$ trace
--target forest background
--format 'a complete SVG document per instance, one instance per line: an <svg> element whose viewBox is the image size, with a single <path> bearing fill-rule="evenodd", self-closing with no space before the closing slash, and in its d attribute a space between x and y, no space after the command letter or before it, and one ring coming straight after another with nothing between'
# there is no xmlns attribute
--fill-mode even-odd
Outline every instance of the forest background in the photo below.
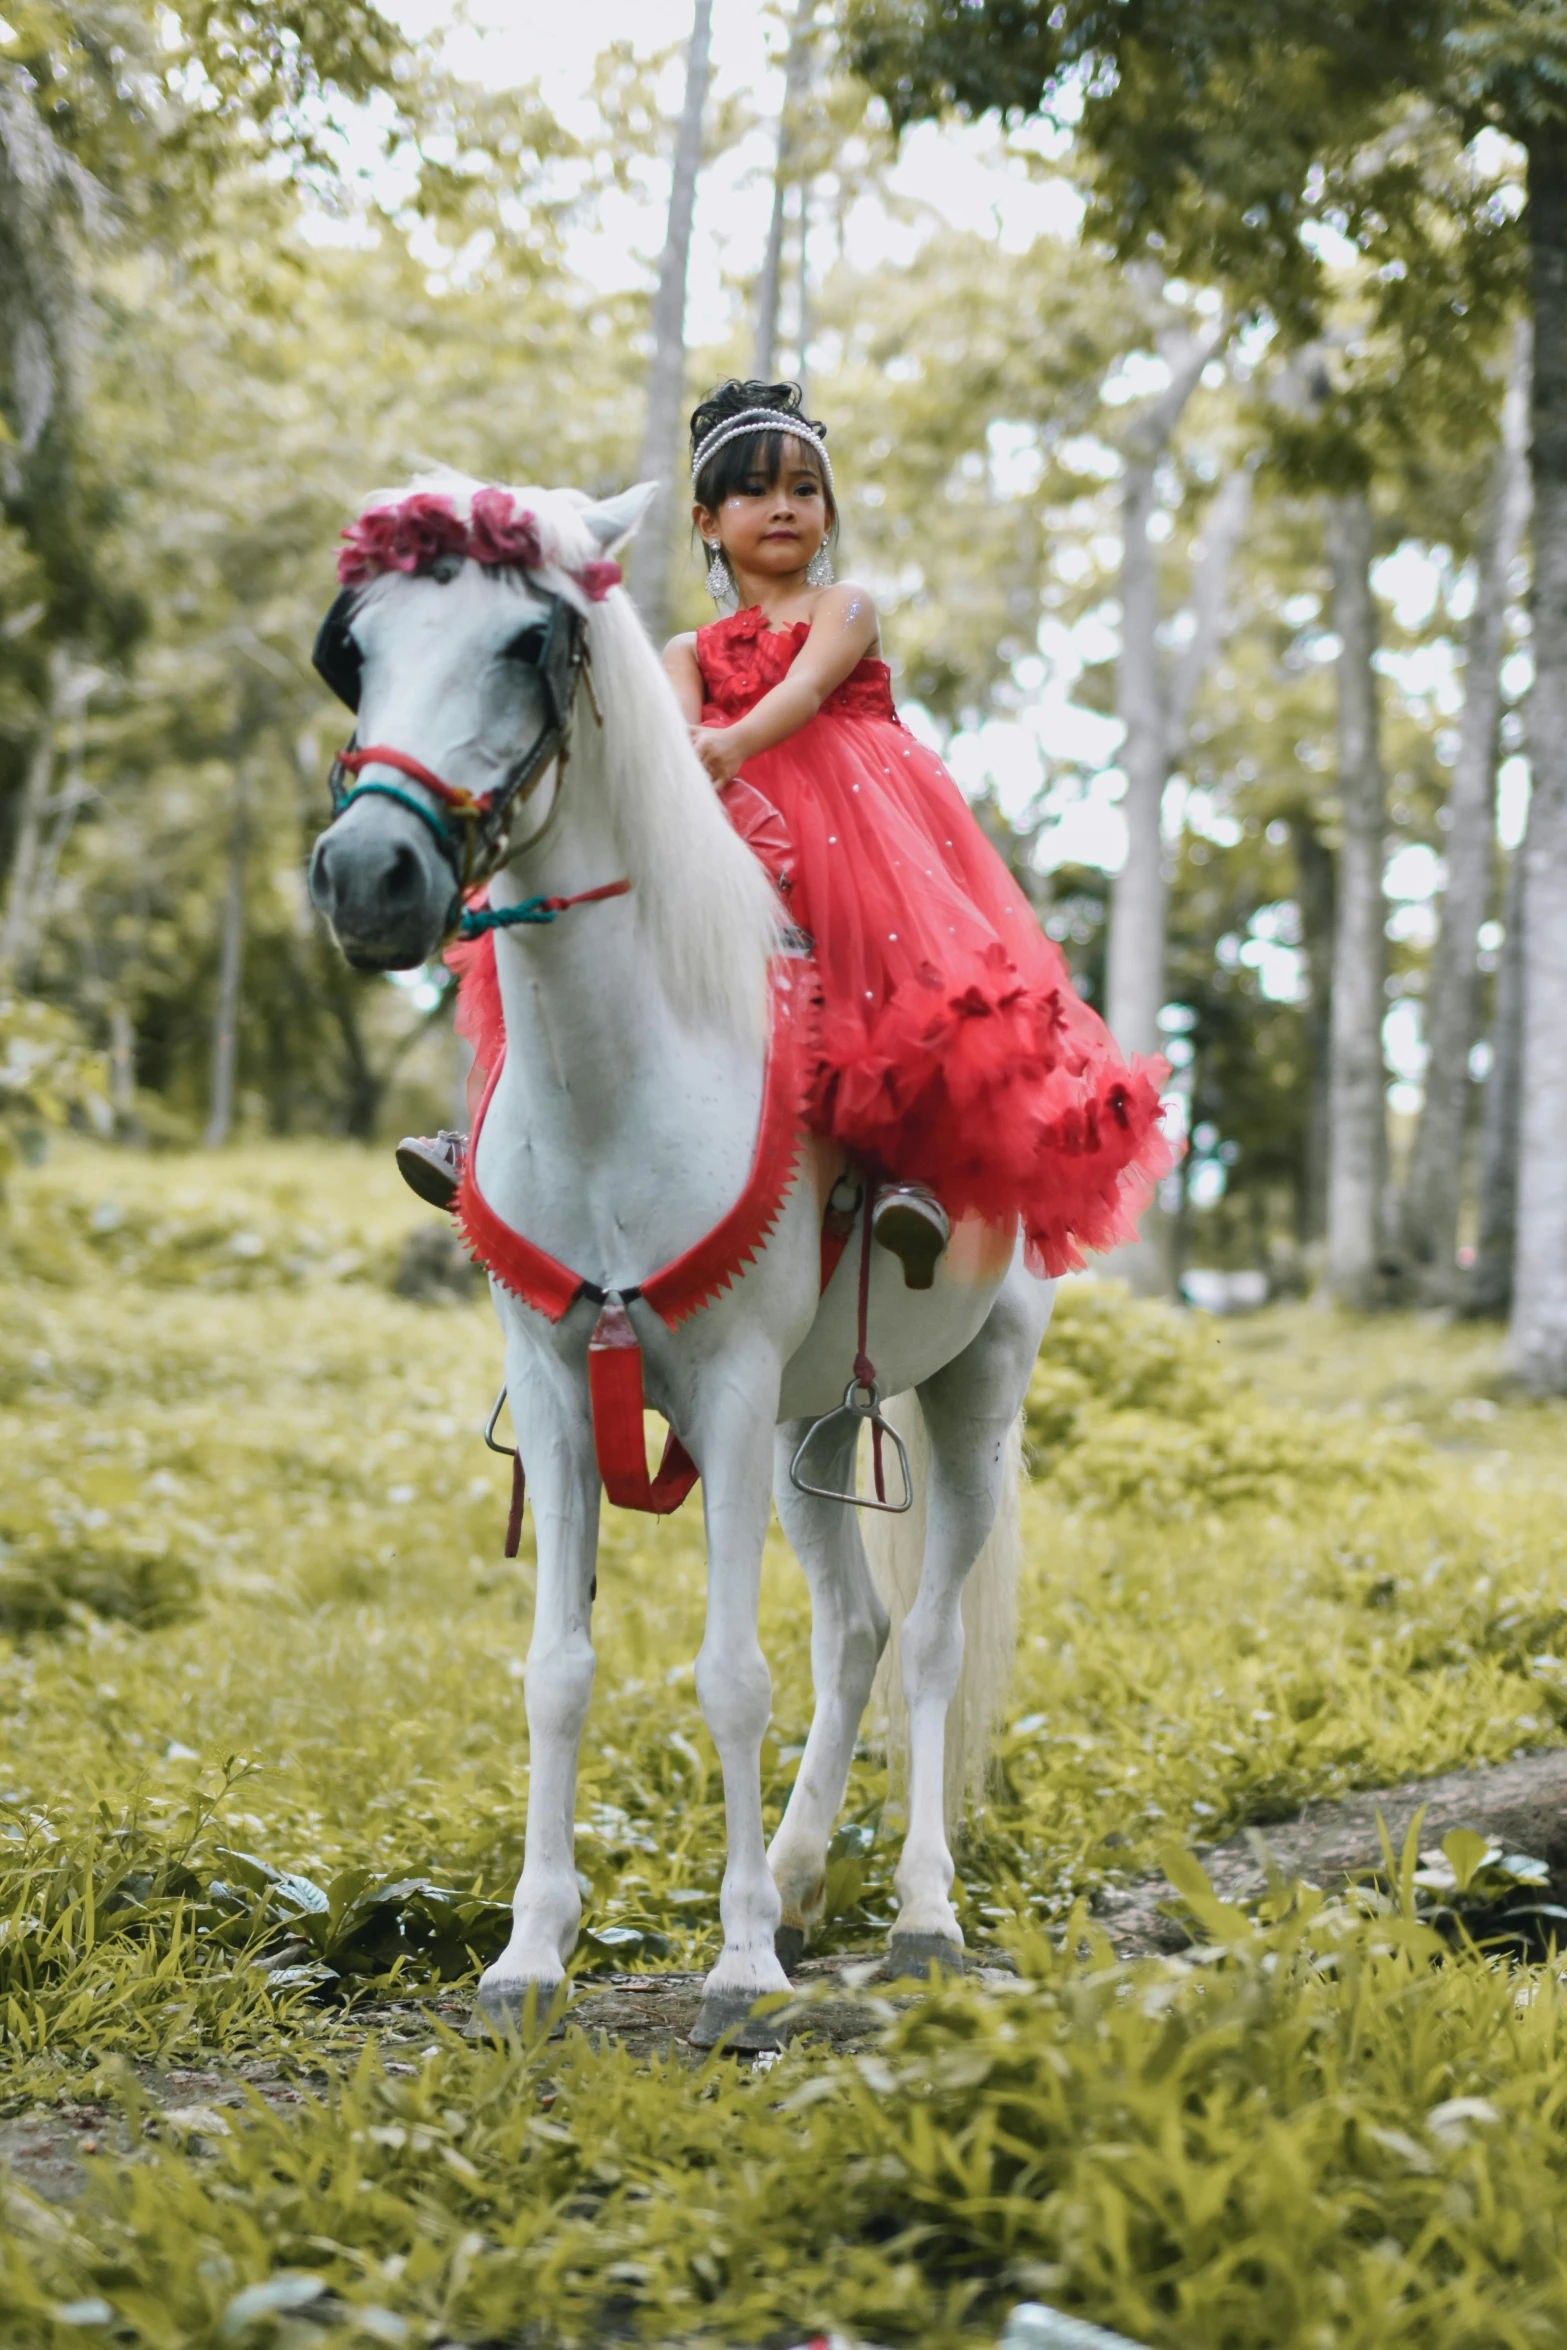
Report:
<svg viewBox="0 0 1567 2350"><path fill-rule="evenodd" d="M1567 1389L1567 1137L1542 1113L1520 1144L1521 1067L1548 1075L1549 963L1524 955L1524 870L1564 893L1556 787L1531 822L1531 425L1561 334L1532 336L1561 189L1563 13L1556 0L1446 10L1439 72L1407 9L1351 6L1186 9L1176 96L1157 87L1161 8L1147 0L1110 61L1095 9L793 4L726 24L726 0L698 0L666 47L609 40L569 106L520 64L475 71L475 50L344 0L308 9L6 3L0 38L0 1094L7 1149L34 1156L62 1115L147 1145L319 1132L370 1138L451 1118L459 1086L444 973L352 975L308 908L302 873L342 720L308 666L340 524L368 492L434 457L493 478L609 489L657 473L675 496L634 554L631 581L655 634L708 610L679 524L682 420L697 392L725 373L796 374L842 455L844 567L876 591L905 719L942 750L1123 1045L1164 1051L1187 1153L1128 1272L1152 1288L1250 1269L1280 1292L1322 1284L1348 1304L1508 1309L1521 1156L1536 1168L1514 1356L1535 1385Z"/></svg>

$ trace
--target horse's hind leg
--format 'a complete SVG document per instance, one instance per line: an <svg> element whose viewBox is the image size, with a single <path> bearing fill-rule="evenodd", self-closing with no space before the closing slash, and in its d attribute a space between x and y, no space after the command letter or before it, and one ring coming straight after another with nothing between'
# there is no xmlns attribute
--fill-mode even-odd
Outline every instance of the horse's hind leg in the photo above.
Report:
<svg viewBox="0 0 1567 2350"><path fill-rule="evenodd" d="M804 1571L812 1603L811 1652L815 1707L806 1747L784 1816L767 1856L783 1905L776 1946L782 1964L792 1970L824 1908L827 1847L843 1798L861 1719L888 1630L887 1616L870 1577L854 1508L802 1494L792 1483L788 1467L810 1422L803 1420L782 1425L775 1446L775 1498L784 1529ZM850 1425L823 1481L852 1488L858 1428Z"/></svg>
<svg viewBox="0 0 1567 2350"><path fill-rule="evenodd" d="M1053 1289L1027 1275L1016 1263L984 1327L966 1349L918 1389L928 1436L930 1459L926 1512L926 1543L918 1594L901 1631L902 1680L909 1714L909 1826L895 1881L899 1907L891 1953L920 1967L947 1945L960 1950L964 1936L949 1897L954 1870L944 1815L944 1765L948 1710L959 1682L964 1640L961 1604L964 1583L993 1526L1009 1457L1008 1437L1024 1397L1052 1303Z"/></svg>

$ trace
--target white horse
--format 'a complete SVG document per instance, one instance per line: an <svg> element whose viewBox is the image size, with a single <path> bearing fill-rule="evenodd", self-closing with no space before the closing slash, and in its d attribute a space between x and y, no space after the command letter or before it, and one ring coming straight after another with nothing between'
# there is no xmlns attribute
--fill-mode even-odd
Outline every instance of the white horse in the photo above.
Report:
<svg viewBox="0 0 1567 2350"><path fill-rule="evenodd" d="M476 1148L475 1180L498 1216L603 1291L628 1288L678 1257L720 1221L748 1180L764 1090L770 963L779 947L778 903L760 866L732 830L696 758L660 664L623 592L601 593L604 557L636 528L650 488L592 505L571 492L514 491L538 527L541 559L525 569L452 556L414 575L394 571L341 598L323 634L324 668L358 709L357 742L400 757L357 761L358 788L313 851L310 889L358 966L404 968L430 958L452 925L455 854L444 841L452 793L481 795L517 776L519 745L553 750L492 845L492 908L589 893L624 877L630 892L495 937L507 1050ZM770 1232L720 1295L671 1329L641 1298L627 1308L642 1350L646 1394L700 1467L708 1560L707 1613L695 1687L723 1769L727 1830L722 1952L706 1979L698 2040L770 2045L749 2011L786 1978L824 1909L827 1849L889 1624L853 1507L798 1491L789 1466L811 1421L840 1404L854 1356L863 1226L821 1292L820 1224L842 1155L808 1138ZM871 1250L869 1342L884 1393L916 1396L918 1510L874 1521L895 1552L916 1535L923 1554L888 1559L892 1590L915 1594L901 1627L901 1681L908 1719L908 1815L890 1956L901 1967L957 1958L964 1938L952 1904L947 1802L972 1770L955 1732L985 1738L1006 1668L1017 1554L1018 1417L1054 1290L1026 1272L1012 1236L961 1224L927 1292L906 1289L897 1259ZM561 1981L581 1918L572 1842L577 1758L594 1676L591 1621L600 1490L586 1354L599 1306L584 1293L556 1320L492 1282L515 1432L535 1511L538 1589L525 1681L530 1757L525 1856L508 1947L481 1978L480 2012L501 2027ZM773 1499L810 1587L815 1713L797 1779L771 1847L764 1840L759 1764L772 1690L757 1631L762 1549ZM564 612L585 651L594 712L578 690L568 758L549 737L544 630ZM853 1485L856 1423L838 1423L830 1483ZM465 512L479 486L453 475L428 482ZM965 1672L964 1586L979 1565Z"/></svg>

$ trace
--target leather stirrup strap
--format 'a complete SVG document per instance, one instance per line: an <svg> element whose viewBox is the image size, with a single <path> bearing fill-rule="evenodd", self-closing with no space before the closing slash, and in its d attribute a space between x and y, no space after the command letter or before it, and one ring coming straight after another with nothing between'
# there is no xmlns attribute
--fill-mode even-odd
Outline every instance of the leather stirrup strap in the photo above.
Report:
<svg viewBox="0 0 1567 2350"><path fill-rule="evenodd" d="M876 1369L868 1354L868 1319L875 1188L867 1173L863 1193L863 1224L857 1300L857 1352L853 1368L855 1382L870 1395L872 1407L876 1404ZM877 1502L886 1502L883 1450L883 1424L879 1410L873 1408L870 1415L874 1491Z"/></svg>
<svg viewBox="0 0 1567 2350"><path fill-rule="evenodd" d="M513 1451L513 1478L504 1549L504 1555L508 1560L516 1558L518 1554L526 1495L526 1478L519 1447Z"/></svg>
<svg viewBox="0 0 1567 2350"><path fill-rule="evenodd" d="M641 1347L623 1302L616 1292L607 1298L589 1342L587 1362L595 1451L604 1491L615 1506L661 1515L675 1511L696 1483L700 1474L673 1429L669 1432L658 1474L648 1477L644 1431L644 1396Z"/></svg>

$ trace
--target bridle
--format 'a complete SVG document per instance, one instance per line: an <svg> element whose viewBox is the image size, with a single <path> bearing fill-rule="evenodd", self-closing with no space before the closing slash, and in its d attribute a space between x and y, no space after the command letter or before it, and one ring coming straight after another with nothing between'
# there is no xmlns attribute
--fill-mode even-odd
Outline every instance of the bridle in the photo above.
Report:
<svg viewBox="0 0 1567 2350"><path fill-rule="evenodd" d="M446 781L411 754L384 743L360 746L355 737L335 756L329 778L333 824L362 796L384 796L409 811L432 833L454 877L454 890L440 944L519 924L547 923L568 906L625 894L632 884L621 880L571 898L537 898L503 909L477 908L466 903L509 858L514 818L529 803L552 763L558 769L555 799L543 824L525 847L541 840L556 820L563 799L577 689L584 685L596 723L604 724L592 683L586 624L569 600L553 594L543 624L527 633L538 640L538 653L523 656L538 673L545 705L541 727L492 790L476 794ZM320 627L313 651L313 665L338 697L358 712L363 657L348 625L359 591L349 587L338 596ZM358 780L367 767L389 768L436 797L439 813L395 783L379 779Z"/></svg>

